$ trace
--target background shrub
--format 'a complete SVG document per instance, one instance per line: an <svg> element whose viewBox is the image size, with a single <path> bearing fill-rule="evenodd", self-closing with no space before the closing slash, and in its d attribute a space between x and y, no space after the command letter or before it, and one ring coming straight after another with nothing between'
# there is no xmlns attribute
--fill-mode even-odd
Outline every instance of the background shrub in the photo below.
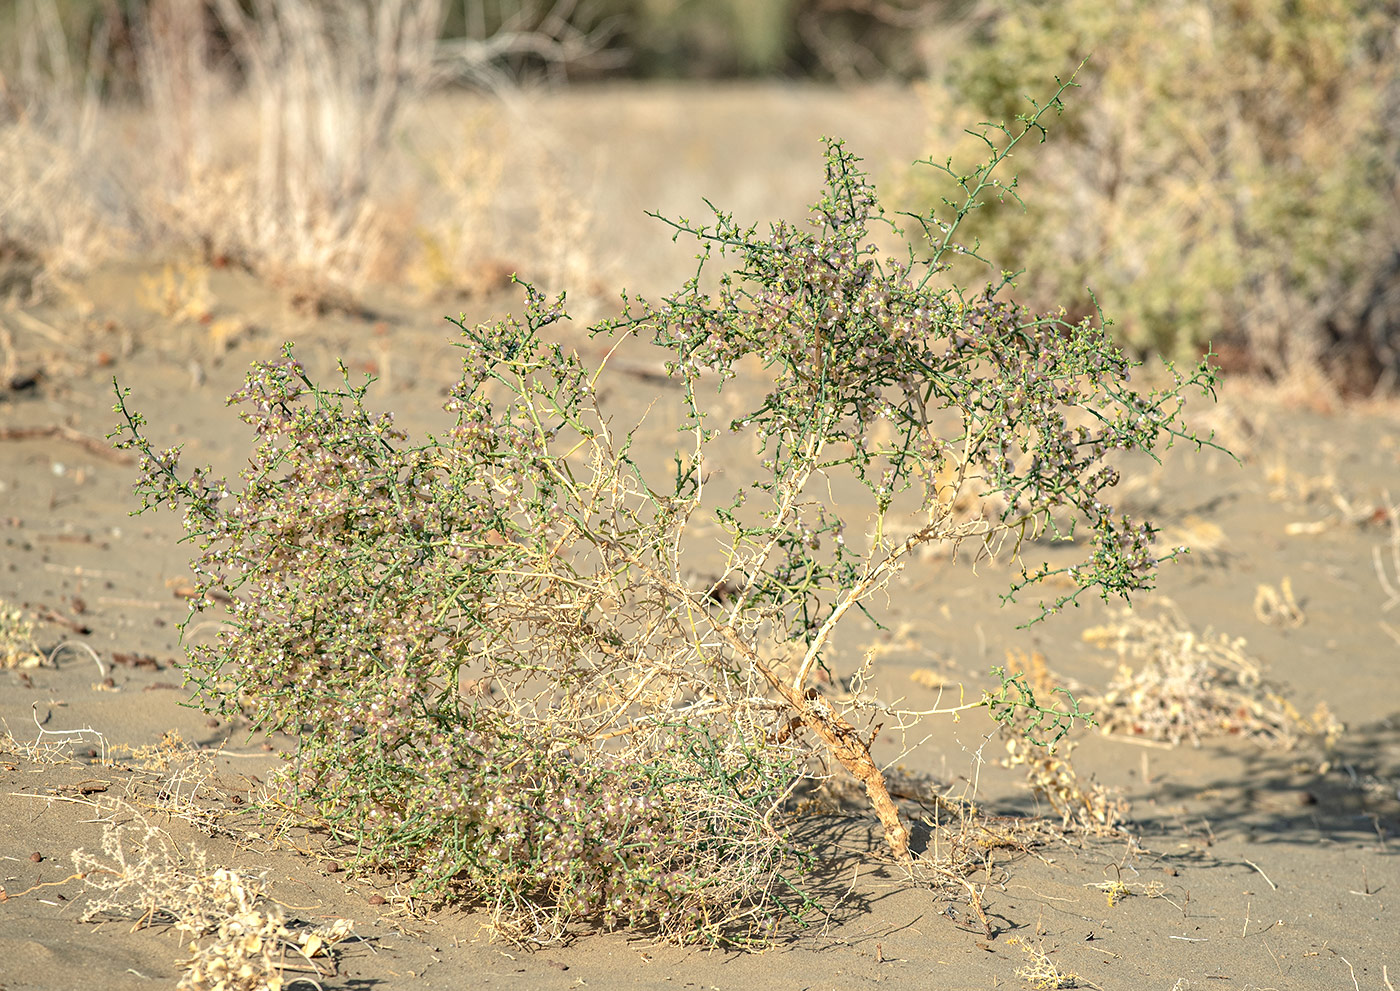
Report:
<svg viewBox="0 0 1400 991"><path fill-rule="evenodd" d="M1345 390L1368 391L1396 369L1400 314L1400 231L1395 222L1400 158L1400 68L1394 3L1333 0L1193 0L1177 3L1034 0L998 5L980 40L969 46L950 74L951 87L985 119L1005 120L1026 109L1024 96L1050 75L1066 75L1087 58L1075 80L1082 86L1047 148L1020 169L1029 207L993 203L975 226L988 257L1008 269L1026 269L1018 292L1038 307L1077 300L1072 313L1092 312L1085 285L1114 318L1118 338L1140 351L1196 355L1209 341L1270 375L1321 364Z"/></svg>

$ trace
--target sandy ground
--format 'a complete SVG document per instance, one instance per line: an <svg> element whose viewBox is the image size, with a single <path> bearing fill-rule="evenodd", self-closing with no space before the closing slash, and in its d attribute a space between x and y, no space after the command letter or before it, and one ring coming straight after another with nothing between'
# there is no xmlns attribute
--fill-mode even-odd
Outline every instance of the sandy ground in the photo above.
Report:
<svg viewBox="0 0 1400 991"><path fill-rule="evenodd" d="M289 915L312 923L348 917L356 927L324 989L506 986L514 988L1023 988L1032 949L1079 986L1112 989L1383 989L1400 978L1395 834L1400 830L1400 621L1373 559L1390 568L1391 503L1400 493L1400 414L1394 404L1341 408L1309 396L1231 383L1200 422L1219 428L1241 464L1215 452L1132 465L1123 499L1198 552L1163 572L1160 590L1134 600L1143 616L1171 607L1192 630L1236 636L1300 713L1324 701L1346 728L1329 751L1309 742L1281 751L1232 735L1171 748L1083 732L1073 762L1131 803L1131 836L1063 839L998 859L979 876L987 927L956 893L905 882L881 859L868 816L822 816L810 829L824 856L817 884L831 915L761 953L676 948L625 935L591 936L530 953L491 940L480 915L454 911L415 916L389 878L347 878L320 837L271 831L247 811L249 799L292 740L266 741L184 705L178 636L189 555L170 516L129 517L134 468L96 441L113 428L111 376L118 375L162 443L185 443L187 458L235 471L249 444L224 402L248 365L293 338L312 373L327 373L336 357L383 376L381 396L411 430L437 423L441 391L455 376L443 315L460 304L372 297L369 316L299 317L246 274L213 272L216 317L236 317L245 329L217 345L200 323L172 323L138 302L150 265L109 265L37 304L0 308L13 380L0 385L0 597L40 617L40 645L81 642L41 667L0 670L0 718L11 739L0 765L0 990L173 988L186 950L170 927L79 922L86 895L70 854L100 849L104 820L141 811L177 843L207 849L211 862L265 875ZM587 150L592 243L610 246L608 284L655 289L684 276L689 260L641 210L701 215L700 194L753 219L799 214L818 188L818 135L841 133L881 171L925 152L918 99L895 91L840 92L767 86L583 90L535 100L526 112L553 147ZM911 674L929 668L978 692L1007 651L1042 651L1057 676L1096 692L1112 677L1117 659L1080 636L1112 615L1097 602L1026 630L1031 605L1000 606L1008 571L927 557L911 567L889 604L890 637L878 675L918 706L935 699ZM1000 815L1025 816L1039 810L1020 773L997 766L1003 751L988 722L979 716L928 725L929 741L900 760ZM1281 592L1286 579L1297 606L1296 625L1259 612L1260 586ZM651 399L634 376L613 398L622 414ZM840 643L848 659L881 634L856 625ZM481 318L516 305L508 294L466 303ZM1134 894L1111 906L1097 885L1117 878ZM175 737L212 755L192 769ZM881 741L880 758L900 758L899 740ZM643 372L652 355L628 358Z"/></svg>

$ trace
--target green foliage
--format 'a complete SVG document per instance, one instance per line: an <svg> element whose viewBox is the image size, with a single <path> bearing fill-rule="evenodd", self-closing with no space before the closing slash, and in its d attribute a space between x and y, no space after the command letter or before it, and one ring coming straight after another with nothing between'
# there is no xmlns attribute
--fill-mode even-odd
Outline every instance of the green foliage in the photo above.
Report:
<svg viewBox="0 0 1400 991"><path fill-rule="evenodd" d="M1112 510L1105 493L1118 479L1107 458L1187 436L1178 419L1182 388L1212 384L1206 368L1158 393L1128 387L1130 364L1095 324L1034 315L999 298L997 285L972 294L939 286L957 231L1007 156L1058 105L1058 95L994 147L946 218L919 216L927 250L885 257L867 239L872 223L888 223L855 155L828 141L825 188L807 225L742 226L717 209L712 224L668 223L701 247L697 275L662 300L625 299L622 314L591 329L620 343L636 334L669 351L682 429L663 433L670 467L645 457L647 421L624 427L599 399L609 365L590 366L556 341L564 306L527 286L524 318L461 328L463 365L442 432L415 443L367 404L368 384L317 385L292 355L256 365L234 401L257 441L237 487L179 468L179 450L157 450L119 388L121 446L140 451L143 506L178 505L198 546L196 614L232 602L218 641L191 646L188 671L201 704L301 738L284 783L297 806L361 851L363 864L408 870L417 893L487 905L514 939L547 940L581 924L640 927L683 940L759 938L812 905L800 888L801 857L786 831L786 798L833 758L863 781L895 854L906 857L908 833L856 726L891 714L863 670L849 693L815 682L843 616L868 606L921 544L975 542L990 552L1088 525L1087 558L1071 569L1022 563L1012 592L1059 572L1071 581L1047 612L1091 589L1107 596L1150 586L1156 564L1149 527ZM1023 681L1003 675L1000 690L962 708L986 707L997 721L1027 720L1049 744L1086 714L1042 707ZM738 380L747 413L720 418L720 390ZM719 574L693 579L687 563L719 544ZM736 486L721 497L711 476L721 449ZM861 496L838 503L831 493L844 477ZM967 494L981 501L972 517L954 509ZM702 274L721 266L714 293Z"/></svg>
<svg viewBox="0 0 1400 991"><path fill-rule="evenodd" d="M1033 0L1002 5L982 43L969 48L950 75L953 90L984 119L1005 120L1025 108L1024 94L1088 59L1075 78L1082 87L1045 151L1020 168L1020 185L1029 203L992 204L975 226L985 254L1004 267L1025 270L1019 294L1039 306L1079 301L1077 312L1090 312L1089 285L1128 345L1169 355L1196 355L1211 340L1252 348L1256 362L1271 371L1315 359L1327 322L1342 308L1349 288L1377 264L1397 181L1396 102L1400 95L1400 56L1396 51L1392 4L1338 0L1192 0L1182 3Z"/></svg>

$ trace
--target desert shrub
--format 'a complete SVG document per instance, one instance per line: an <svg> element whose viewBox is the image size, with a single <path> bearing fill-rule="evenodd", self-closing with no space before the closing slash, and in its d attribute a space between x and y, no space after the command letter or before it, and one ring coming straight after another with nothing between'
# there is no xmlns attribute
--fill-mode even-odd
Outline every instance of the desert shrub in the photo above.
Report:
<svg viewBox="0 0 1400 991"><path fill-rule="evenodd" d="M1391 3L1190 0L1184 3L1037 0L998 6L981 44L970 45L949 75L954 94L986 119L1005 120L1021 110L1038 81L1088 60L1075 79L1083 87L1046 152L1027 163L1019 178L1028 203L992 203L976 225L985 256L1005 267L1025 270L1019 293L1035 306L1062 304L1089 313L1088 285L1115 322L1119 338L1136 350L1195 355L1211 340L1242 362L1272 375L1323 365L1343 389L1370 390L1385 367L1396 368L1394 299L1400 233L1392 222L1400 176L1400 68Z"/></svg>
<svg viewBox="0 0 1400 991"><path fill-rule="evenodd" d="M369 382L314 383L288 346L280 359L256 364L233 401L258 442L235 488L203 469L181 473L178 449L157 450L119 388L120 445L140 451L143 506L178 505L198 545L196 613L231 602L218 642L192 645L187 670L201 704L301 738L284 783L295 802L374 865L407 869L416 894L485 904L515 939L551 939L577 923L647 927L675 938L735 938L762 933L808 906L785 810L796 785L838 763L862 783L894 855L909 858L909 832L870 753L876 719L906 723L921 716L890 707L865 669L842 692L817 678L843 617L868 607L921 544L968 542L1021 563L1009 595L1054 574L1067 583L1045 612L1092 590L1108 597L1152 584L1152 529L1109 506L1113 454L1187 437L1179 420L1182 388L1212 384L1206 366L1161 392L1131 389L1128 361L1095 324L1034 315L999 298L997 285L971 294L938 286L959 223L991 183L991 173L1058 102L1058 95L995 148L947 219L921 217L922 247L903 258L879 254L867 236L885 217L856 157L835 140L826 145L826 185L808 226L743 227L718 210L711 225L671 224L702 247L697 275L658 302L625 297L621 315L591 328L616 344L637 336L668 351L677 417L618 424L603 400L609 360L594 367L555 340L565 307L527 286L523 317L462 329L463 372L446 403L445 429L416 443L368 403ZM1086 560L1059 568L1021 560L1021 541L1076 532L1087 526ZM1000 689L970 704L1007 723L1034 699L1020 676L1006 676ZM730 419L717 388L757 375L747 412ZM1035 732L1045 744L1061 738L1076 714L1037 709ZM967 490L982 494L977 514L953 510ZM718 546L716 571L697 578L692 568ZM659 442L672 456L660 466L639 452ZM731 483L723 490L711 471L723 453ZM837 503L832 485L861 494Z"/></svg>

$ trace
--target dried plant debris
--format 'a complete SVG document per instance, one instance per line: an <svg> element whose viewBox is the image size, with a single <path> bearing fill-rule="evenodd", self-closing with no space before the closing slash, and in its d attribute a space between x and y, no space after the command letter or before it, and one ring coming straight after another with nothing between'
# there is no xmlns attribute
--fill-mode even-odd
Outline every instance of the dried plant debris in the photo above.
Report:
<svg viewBox="0 0 1400 991"><path fill-rule="evenodd" d="M1291 748L1304 738L1322 739L1329 747L1344 729L1322 702L1305 718L1266 677L1262 663L1247 652L1245 640L1207 630L1198 634L1173 610L1168 609L1151 618L1122 611L1111 623L1083 631L1083 640L1118 653L1119 669L1103 697L1091 700L1103 732L1199 746L1205 737L1228 735L1247 737L1266 747Z"/></svg>
<svg viewBox="0 0 1400 991"><path fill-rule="evenodd" d="M1295 598L1290 579L1285 576L1277 589L1271 584L1258 584L1254 604L1255 615L1263 624L1290 628L1301 627L1307 621L1302 607Z"/></svg>
<svg viewBox="0 0 1400 991"><path fill-rule="evenodd" d="M1080 987L1080 976L1072 972L1060 970L1051 959L1050 954L1056 952L1053 947L1048 954L1042 945L1034 947L1016 937L1012 937L1007 943L1018 947L1026 954L1027 962L1016 971L1016 975L1036 989L1067 989Z"/></svg>
<svg viewBox="0 0 1400 991"><path fill-rule="evenodd" d="M126 805L115 804L109 808L99 855L81 849L73 853L74 869L90 890L82 921L116 917L136 920L136 926L169 925L188 936L188 956L179 991L279 991L291 983L288 974L302 974L301 981L335 976L335 946L351 935L351 921L339 918L323 926L306 926L286 917L280 906L268 897L263 881L226 868L210 868L206 852L192 846L184 850L165 832Z"/></svg>
<svg viewBox="0 0 1400 991"><path fill-rule="evenodd" d="M1083 780L1071 762L1074 743L1065 738L1049 749L1037 744L1033 736L1035 728L1027 724L1034 710L1020 709L1012 720L1002 725L1001 732L1008 755L1003 762L1005 767L1024 767L1029 787L1038 799L1048 804L1060 818L1060 828L1095 835L1109 835L1120 831L1128 813L1128 804L1118 791L1091 780ZM1051 671L1043 654L1039 651L1025 652L1012 650L1007 652L1007 671L1022 674L1033 691L1046 698L1066 691Z"/></svg>
<svg viewBox="0 0 1400 991"><path fill-rule="evenodd" d="M34 624L25 611L0 598L0 668L28 668L40 666L43 658L33 640Z"/></svg>
<svg viewBox="0 0 1400 991"><path fill-rule="evenodd" d="M910 672L910 679L914 684L927 689L938 691L957 686L957 682L931 668L922 667Z"/></svg>
<svg viewBox="0 0 1400 991"><path fill-rule="evenodd" d="M1165 888L1162 882L1154 880L1142 882L1124 880L1121 869L1115 864L1110 866L1114 869L1115 877L1098 883L1086 883L1085 887L1095 889L1103 893L1109 907L1113 907L1127 898L1139 895L1149 898L1163 897Z"/></svg>

